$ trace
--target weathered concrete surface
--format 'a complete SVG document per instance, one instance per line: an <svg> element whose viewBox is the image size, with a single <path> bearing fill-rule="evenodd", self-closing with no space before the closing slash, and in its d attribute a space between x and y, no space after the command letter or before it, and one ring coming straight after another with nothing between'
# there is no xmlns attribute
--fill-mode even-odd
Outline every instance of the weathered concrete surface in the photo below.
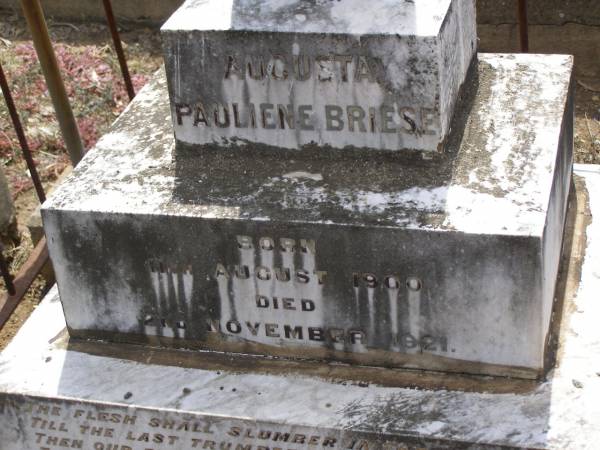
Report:
<svg viewBox="0 0 600 450"><path fill-rule="evenodd" d="M9 189L7 180L2 167L0 167L0 236L8 232L9 228L13 226L15 219L15 211L11 193Z"/></svg>
<svg viewBox="0 0 600 450"><path fill-rule="evenodd" d="M55 289L40 305L5 352L0 355L0 440L3 450L29 450L62 445L87 449L138 450L169 448L183 450L194 448L247 448L258 450L259 446L306 450L315 448L389 450L501 450L524 449L564 450L595 450L600 439L600 379L597 375L600 355L599 301L600 280L597 269L600 258L600 166L578 166L575 173L584 180L577 188L577 207L570 263L563 265L567 295L556 313L562 319L558 365L543 383L523 386L504 379L505 388L486 377L463 378L440 373L440 383L455 388L437 390L390 387L349 381L324 371L325 378L309 377L295 373L293 364L279 375L270 370L258 374L250 363L246 373L240 371L237 359L226 368L203 367L207 354L194 358L194 352L173 352L162 364L159 350L132 346L68 342L62 310ZM389 370L401 381L403 373ZM187 367L190 358L197 362ZM356 368L347 367L348 375ZM328 366L340 369L340 364Z"/></svg>
<svg viewBox="0 0 600 450"><path fill-rule="evenodd" d="M464 120L466 127L447 152L427 162L412 154L394 158L387 154L364 158L329 158L320 154L282 160L277 152L204 152L201 159L173 153L173 138L163 76L142 91L120 120L45 205L44 221L70 330L75 335L305 358L333 359L357 363L536 377L542 371L572 158L572 95L570 91L571 58L561 56L483 55L472 87L473 107Z"/></svg>
<svg viewBox="0 0 600 450"><path fill-rule="evenodd" d="M313 145L338 149L423 150L440 150L449 130L455 104L476 51L475 0L422 0L418 2L378 0L369 3L370 20L365 20L362 0L304 2L269 0L188 0L162 27L167 72L176 140L189 144L200 144L222 148L269 146L297 150Z"/></svg>

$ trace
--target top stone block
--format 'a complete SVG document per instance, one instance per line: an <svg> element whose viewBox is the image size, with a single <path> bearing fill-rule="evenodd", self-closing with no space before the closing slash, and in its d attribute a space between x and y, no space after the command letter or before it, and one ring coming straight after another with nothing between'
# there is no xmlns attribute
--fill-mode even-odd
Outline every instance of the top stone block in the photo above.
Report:
<svg viewBox="0 0 600 450"><path fill-rule="evenodd" d="M178 142L220 147L249 145L288 149L316 148L384 150L440 150L448 133L455 105L476 50L475 0L371 0L367 5L361 0L188 0L162 27L165 57L175 134Z"/></svg>

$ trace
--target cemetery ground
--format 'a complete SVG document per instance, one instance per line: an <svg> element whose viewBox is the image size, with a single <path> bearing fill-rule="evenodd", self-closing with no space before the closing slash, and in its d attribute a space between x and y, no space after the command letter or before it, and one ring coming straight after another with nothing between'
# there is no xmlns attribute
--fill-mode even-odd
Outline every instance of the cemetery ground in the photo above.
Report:
<svg viewBox="0 0 600 450"><path fill-rule="evenodd" d="M107 27L103 23L74 24L48 20L49 29L65 83L86 149L90 149L127 105L129 101ZM0 16L0 57L39 172L47 191L53 187L63 172L70 169L69 161L35 52L24 20L15 16ZM16 209L19 236L15 239L4 239L12 273L16 272L25 262L33 246L27 227L29 217L39 204L20 149L5 103L0 103L0 160L12 189ZM137 92L162 63L161 45L158 31L136 25L121 26L122 38L134 86ZM0 349L4 348L42 298L47 287L45 278L40 274L25 298L0 333ZM5 288L0 280L0 289Z"/></svg>
<svg viewBox="0 0 600 450"><path fill-rule="evenodd" d="M49 27L67 88L86 148L90 148L126 106L128 100L107 28L104 24L65 23L49 20ZM61 174L70 166L40 69L24 21L16 16L0 15L0 58L9 81L38 169L47 189L56 184ZM574 24L568 24L561 26L531 26L530 31L532 52L576 54L576 110L575 159L577 163L600 164L600 26L585 26ZM26 225L29 217L38 205L32 184L20 154L20 149L3 101L0 106L0 161L11 184L17 212L19 235L17 239L12 239L7 249L13 273L25 262L33 246ZM129 23L122 26L122 38L136 90L141 87L162 62L160 37L158 31ZM518 36L516 27L512 25L488 25L479 27L480 51L516 51ZM39 302L47 286L43 276L39 276L33 287L0 334L0 349L4 348Z"/></svg>

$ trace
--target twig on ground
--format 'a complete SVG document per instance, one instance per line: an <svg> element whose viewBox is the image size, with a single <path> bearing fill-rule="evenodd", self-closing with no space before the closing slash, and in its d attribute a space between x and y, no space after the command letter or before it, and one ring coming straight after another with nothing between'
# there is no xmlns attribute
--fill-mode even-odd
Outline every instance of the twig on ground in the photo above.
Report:
<svg viewBox="0 0 600 450"><path fill-rule="evenodd" d="M585 113L585 120L588 133L590 138L591 144L594 149L594 150L598 151L597 145L596 140L597 142L597 136L593 134L592 133L587 113Z"/></svg>
<svg viewBox="0 0 600 450"><path fill-rule="evenodd" d="M600 93L600 89L597 89L586 83L580 80L578 80L577 83L579 85L585 89L592 92Z"/></svg>
<svg viewBox="0 0 600 450"><path fill-rule="evenodd" d="M48 152L42 150L38 150L39 153L54 159L56 159L60 157L60 155L54 154L52 154Z"/></svg>
<svg viewBox="0 0 600 450"><path fill-rule="evenodd" d="M2 130L0 130L1 135L2 134L9 144L12 152L14 156L14 154L17 150L12 139Z"/></svg>
<svg viewBox="0 0 600 450"><path fill-rule="evenodd" d="M55 27L67 27L71 28L76 31L79 32L80 30L78 27L73 24L65 22L53 22L49 24L49 26L50 28Z"/></svg>

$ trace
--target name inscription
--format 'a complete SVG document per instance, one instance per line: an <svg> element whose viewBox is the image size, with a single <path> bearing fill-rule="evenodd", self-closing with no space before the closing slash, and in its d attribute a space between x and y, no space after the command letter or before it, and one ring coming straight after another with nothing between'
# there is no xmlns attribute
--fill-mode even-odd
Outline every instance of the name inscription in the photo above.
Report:
<svg viewBox="0 0 600 450"><path fill-rule="evenodd" d="M239 95L235 89L236 83L246 83L251 91L266 99L277 98L281 101L250 102L247 95L241 96L239 101L221 101L203 100L191 102L179 101L174 104L175 124L207 129L241 129L320 131L334 132L400 134L417 136L436 135L436 111L424 105L408 105L396 100L394 92L386 81L386 71L381 58L364 55L335 54L314 56L294 55L273 52L269 55L226 55L222 78L222 87L228 99ZM307 83L315 83L323 88L331 84L334 99L356 99L356 95L349 93L364 90L365 94L360 102L352 101L338 104L322 102L318 95L309 103L300 103L294 93ZM364 100L382 96L373 94L374 86L386 98L374 104L365 104ZM344 85L350 88L348 95L343 95ZM277 90L277 84L285 85L287 89Z"/></svg>
<svg viewBox="0 0 600 450"><path fill-rule="evenodd" d="M275 81L284 81L288 79L299 82L307 81L312 78L322 82L332 82L337 81L345 83L366 81L374 84L383 78L385 70L382 59L368 55L346 55L335 54L311 56L302 54L289 56L283 53L271 52L271 55L247 55L231 54L226 56L225 68L223 78L228 79L251 80L262 81L268 79Z"/></svg>

